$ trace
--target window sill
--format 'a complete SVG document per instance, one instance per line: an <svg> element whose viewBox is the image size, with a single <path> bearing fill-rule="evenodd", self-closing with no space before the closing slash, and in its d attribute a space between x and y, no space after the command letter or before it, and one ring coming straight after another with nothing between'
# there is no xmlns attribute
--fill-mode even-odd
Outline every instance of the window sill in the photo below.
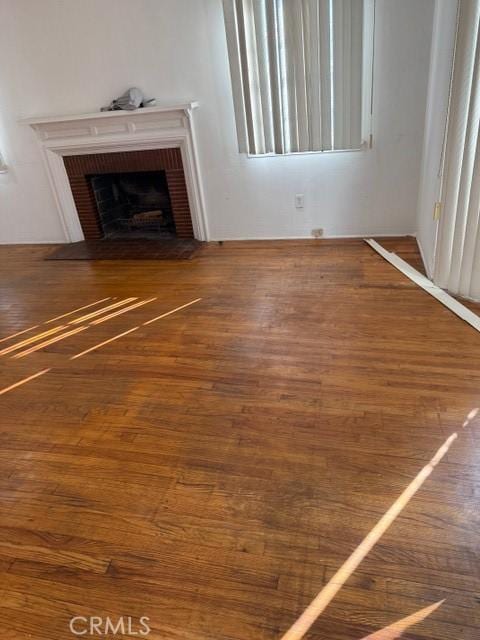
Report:
<svg viewBox="0 0 480 640"><path fill-rule="evenodd" d="M364 151L371 149L366 143L362 147L353 149L341 149L318 151L313 151L291 152L281 154L277 153L253 154L248 153L244 155L249 159L274 158L278 158L296 156L328 155L335 154L356 153Z"/></svg>

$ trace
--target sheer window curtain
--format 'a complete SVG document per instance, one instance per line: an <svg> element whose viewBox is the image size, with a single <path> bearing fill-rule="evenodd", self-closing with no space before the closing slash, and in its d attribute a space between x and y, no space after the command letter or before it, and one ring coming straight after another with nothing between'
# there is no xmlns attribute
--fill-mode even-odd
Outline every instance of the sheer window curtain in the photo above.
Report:
<svg viewBox="0 0 480 640"><path fill-rule="evenodd" d="M479 134L480 112L480 0L459 0L458 24L445 150L442 198L443 206L440 220L434 279L437 284L455 294L480 301L480 138Z"/></svg>
<svg viewBox="0 0 480 640"><path fill-rule="evenodd" d="M373 0L223 0L238 139L240 151L255 155L357 149L369 138L371 110L371 79L373 55Z"/></svg>

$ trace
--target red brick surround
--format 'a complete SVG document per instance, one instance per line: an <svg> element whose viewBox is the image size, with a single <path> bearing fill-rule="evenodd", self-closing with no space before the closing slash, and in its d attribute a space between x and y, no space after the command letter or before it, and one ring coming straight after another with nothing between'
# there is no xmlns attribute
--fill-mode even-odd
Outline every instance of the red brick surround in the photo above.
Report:
<svg viewBox="0 0 480 640"><path fill-rule="evenodd" d="M94 174L161 170L165 171L176 229L177 237L182 238L194 238L193 229L180 149L176 148L123 152L103 153L87 155L69 156L64 157L64 162L85 239L101 239L103 235L94 195L89 181L87 177Z"/></svg>

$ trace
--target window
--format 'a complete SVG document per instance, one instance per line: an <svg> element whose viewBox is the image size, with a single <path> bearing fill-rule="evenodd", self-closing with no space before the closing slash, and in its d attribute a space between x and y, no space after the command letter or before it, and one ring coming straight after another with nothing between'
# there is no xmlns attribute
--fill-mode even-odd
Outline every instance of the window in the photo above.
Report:
<svg viewBox="0 0 480 640"><path fill-rule="evenodd" d="M253 155L360 149L370 138L373 48L374 0L223 0L239 147L240 151Z"/></svg>

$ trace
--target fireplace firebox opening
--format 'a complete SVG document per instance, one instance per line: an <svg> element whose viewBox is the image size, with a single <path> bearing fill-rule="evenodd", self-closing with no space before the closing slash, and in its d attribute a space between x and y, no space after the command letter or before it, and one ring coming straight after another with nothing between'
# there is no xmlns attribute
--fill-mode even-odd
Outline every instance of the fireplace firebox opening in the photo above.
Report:
<svg viewBox="0 0 480 640"><path fill-rule="evenodd" d="M135 239L139 238L158 239L171 239L177 237L165 171L149 171L95 174L87 176L94 196L101 226L105 239Z"/></svg>

